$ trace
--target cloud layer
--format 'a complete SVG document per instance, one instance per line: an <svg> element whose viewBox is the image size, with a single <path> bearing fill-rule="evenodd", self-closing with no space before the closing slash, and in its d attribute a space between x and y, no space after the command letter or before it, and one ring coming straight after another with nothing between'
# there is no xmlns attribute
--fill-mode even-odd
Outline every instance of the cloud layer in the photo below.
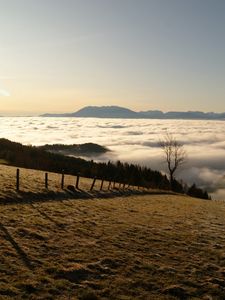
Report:
<svg viewBox="0 0 225 300"><path fill-rule="evenodd" d="M166 168L164 161L163 153L159 146L159 141L167 131L173 134L177 140L184 144L188 157L187 162L177 174L177 177L182 179L190 184L195 183L208 190L215 199L225 199L225 127L223 121L156 120L136 120L102 119L62 118L42 118L36 117L24 118L2 118L0 122L1 136L16 141L27 144L39 145L49 143L63 143L67 144L93 142L106 146L113 151L97 159L106 160L118 160L141 164L165 172Z"/></svg>

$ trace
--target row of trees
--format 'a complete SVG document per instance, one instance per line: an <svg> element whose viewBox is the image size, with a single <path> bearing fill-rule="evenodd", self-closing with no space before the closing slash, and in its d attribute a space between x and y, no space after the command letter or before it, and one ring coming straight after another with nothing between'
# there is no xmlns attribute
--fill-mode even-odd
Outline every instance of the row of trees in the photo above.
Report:
<svg viewBox="0 0 225 300"><path fill-rule="evenodd" d="M152 170L149 168L133 164L123 163L119 161L115 163L110 162L106 163L97 163L93 161L87 161L83 159L66 156L49 152L34 146L25 146L19 143L12 142L6 139L0 139L0 158L5 160L10 164L19 167L21 167L56 172L60 173L63 171L68 174L74 175L78 175L86 177L94 177L110 181L114 181L138 186L168 190L172 189L174 191L182 193L188 193L193 196L208 199L208 194L198 188L186 189L180 182L175 179L174 174L184 160L184 153L178 144L168 136L166 140L161 143L165 153L170 175L169 179L160 172Z"/></svg>
<svg viewBox="0 0 225 300"><path fill-rule="evenodd" d="M118 162L114 163L110 162L104 163L97 163L93 161L89 161L79 158L71 157L53 153L46 151L34 146L25 146L19 143L12 142L6 139L0 139L0 158L5 160L10 164L19 167L21 167L56 172L60 173L63 171L67 174L76 175L78 174L85 177L95 177L110 181L114 181L139 186L166 189L170 189L170 183L166 176L157 171L154 171L149 168L142 167L138 165Z"/></svg>

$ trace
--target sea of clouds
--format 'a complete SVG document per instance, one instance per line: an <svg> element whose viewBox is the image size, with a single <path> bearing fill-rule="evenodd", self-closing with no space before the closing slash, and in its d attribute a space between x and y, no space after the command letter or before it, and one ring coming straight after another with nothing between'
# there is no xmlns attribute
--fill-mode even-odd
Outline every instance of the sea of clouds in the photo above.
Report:
<svg viewBox="0 0 225 300"><path fill-rule="evenodd" d="M39 145L56 143L71 144L78 144L90 142L96 143L108 147L111 151L99 157L93 157L93 159L104 161L114 161L118 160L135 163L148 166L166 173L166 165L164 160L163 153L159 145L159 140L168 132L172 134L179 142L183 143L187 154L187 161L177 173L177 178L181 179L189 184L195 183L204 188L212 195L213 199L225 199L225 121L189 120L142 120L126 119L58 118L28 117L2 117L0 120L1 138L2 137L25 144Z"/></svg>

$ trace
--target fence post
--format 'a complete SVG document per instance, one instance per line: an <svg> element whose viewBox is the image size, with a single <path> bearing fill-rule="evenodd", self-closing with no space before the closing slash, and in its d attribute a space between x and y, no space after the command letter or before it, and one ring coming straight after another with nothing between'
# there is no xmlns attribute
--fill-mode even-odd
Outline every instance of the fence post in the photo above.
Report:
<svg viewBox="0 0 225 300"><path fill-rule="evenodd" d="M123 185L123 191L125 188L125 182Z"/></svg>
<svg viewBox="0 0 225 300"><path fill-rule="evenodd" d="M115 189L115 186L116 182L114 180L113 185L113 189Z"/></svg>
<svg viewBox="0 0 225 300"><path fill-rule="evenodd" d="M48 189L48 173L45 173L45 188Z"/></svg>
<svg viewBox="0 0 225 300"><path fill-rule="evenodd" d="M61 189L65 188L64 187L64 170L62 170L61 184Z"/></svg>
<svg viewBox="0 0 225 300"><path fill-rule="evenodd" d="M103 185L104 181L102 178L100 189L101 191L103 189Z"/></svg>
<svg viewBox="0 0 225 300"><path fill-rule="evenodd" d="M20 185L19 179L20 171L21 170L17 169L16 174L16 190L19 191L19 183Z"/></svg>
<svg viewBox="0 0 225 300"><path fill-rule="evenodd" d="M93 189L96 181L96 177L94 177L90 190L91 192Z"/></svg>
<svg viewBox="0 0 225 300"><path fill-rule="evenodd" d="M111 185L111 181L109 181L108 190L110 189Z"/></svg>
<svg viewBox="0 0 225 300"><path fill-rule="evenodd" d="M75 186L77 190L79 187L79 179L80 177L78 172L76 179L76 186Z"/></svg>

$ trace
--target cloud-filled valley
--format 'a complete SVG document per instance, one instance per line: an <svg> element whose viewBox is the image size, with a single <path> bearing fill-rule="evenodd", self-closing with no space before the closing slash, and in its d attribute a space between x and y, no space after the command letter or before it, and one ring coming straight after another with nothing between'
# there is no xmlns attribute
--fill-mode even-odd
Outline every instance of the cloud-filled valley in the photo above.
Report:
<svg viewBox="0 0 225 300"><path fill-rule="evenodd" d="M183 144L187 153L187 162L177 174L177 177L191 184L194 182L207 189L212 195L214 199L225 199L225 127L223 121L185 120L147 120L101 119L67 118L13 117L5 117L0 119L1 137L7 138L11 140L26 144L38 145L58 143L70 144L92 142L108 147L111 151L97 158L99 160L118 160L141 164L161 171L166 172L166 166L164 162L163 153L159 146L159 141L167 131L172 134Z"/></svg>

